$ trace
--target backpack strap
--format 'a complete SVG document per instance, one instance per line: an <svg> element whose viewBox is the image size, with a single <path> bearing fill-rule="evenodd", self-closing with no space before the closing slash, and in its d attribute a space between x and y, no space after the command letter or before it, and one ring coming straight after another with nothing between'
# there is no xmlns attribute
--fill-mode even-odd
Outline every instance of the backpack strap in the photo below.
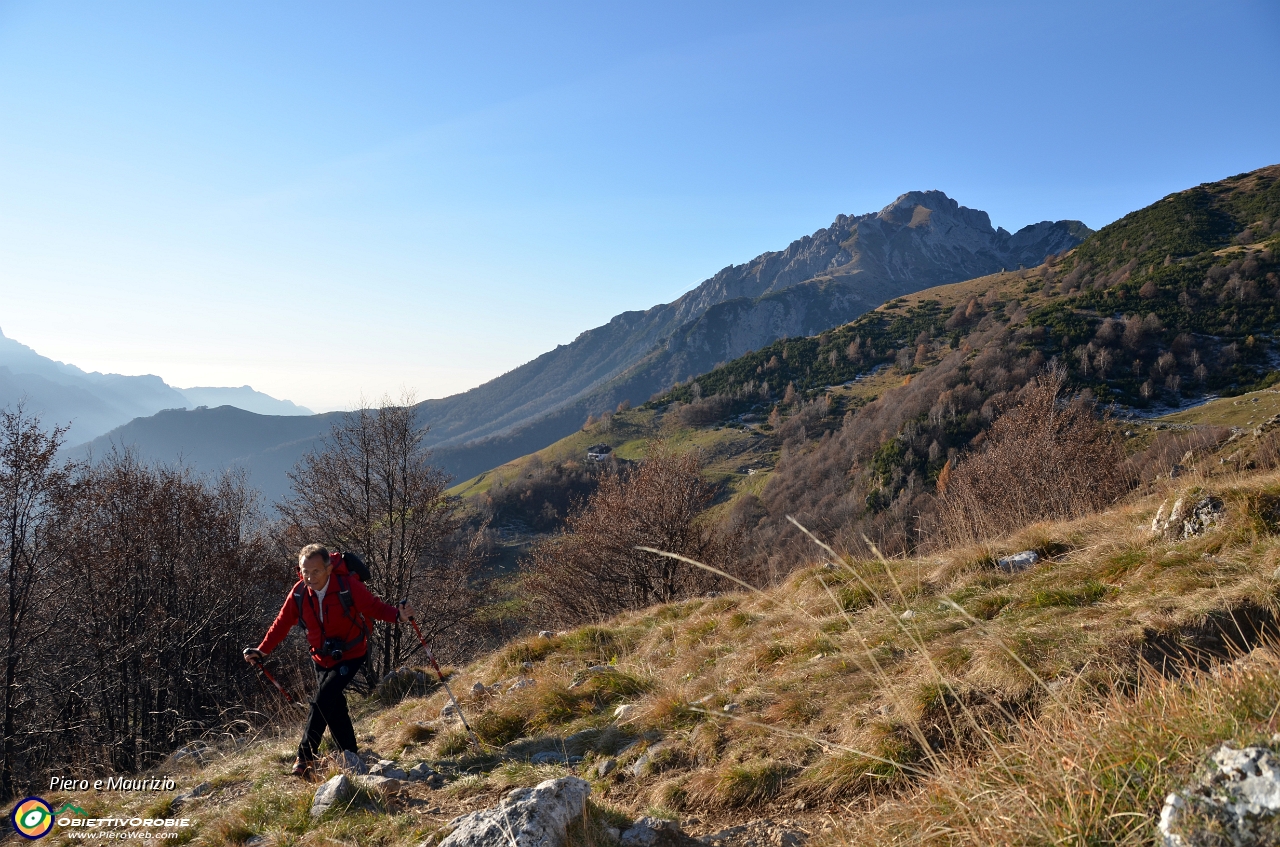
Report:
<svg viewBox="0 0 1280 847"><path fill-rule="evenodd" d="M343 574L334 574L338 582L338 597L345 615L360 627L360 633L357 637L333 646L344 653L357 646L369 636L371 630L366 618L355 609L349 583ZM307 628L303 614L305 588L300 581L293 589L292 596L298 610L298 626L306 630ZM318 658L322 655L313 648L309 648L310 652ZM321 631L323 637L323 623Z"/></svg>
<svg viewBox="0 0 1280 847"><path fill-rule="evenodd" d="M339 581L338 585L339 591L338 596L343 609L348 618L360 627L361 635L347 644L353 646L368 637L370 633L370 628L365 616L354 609L354 600L351 594L350 583L344 575L336 574ZM342 649L350 649L348 646Z"/></svg>
<svg viewBox="0 0 1280 847"><path fill-rule="evenodd" d="M292 596L296 606L298 619L296 625L305 631L307 628L303 614L304 606L304 597L305 589L300 581L294 588L292 592Z"/></svg>
<svg viewBox="0 0 1280 847"><path fill-rule="evenodd" d="M351 594L349 581L341 574L334 574L337 578L339 591L338 596L344 612L350 618L355 620L356 616L352 611L354 607L354 601Z"/></svg>

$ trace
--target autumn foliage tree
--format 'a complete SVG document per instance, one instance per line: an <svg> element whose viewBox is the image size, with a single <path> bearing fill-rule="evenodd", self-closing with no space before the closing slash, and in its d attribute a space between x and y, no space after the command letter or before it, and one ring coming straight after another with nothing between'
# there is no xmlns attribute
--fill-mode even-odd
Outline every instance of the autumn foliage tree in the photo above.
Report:
<svg viewBox="0 0 1280 847"><path fill-rule="evenodd" d="M652 446L647 460L602 479L596 491L568 517L564 532L535 543L528 557L529 587L551 620L564 624L600 619L623 611L692 596L721 586L725 581L709 572L681 561L636 549L641 546L678 554L731 573L738 571L736 537L718 533L704 518L704 512L716 496L716 487L702 478L700 461L694 453L674 454L659 443Z"/></svg>
<svg viewBox="0 0 1280 847"><path fill-rule="evenodd" d="M1021 526L1043 519L1071 519L1107 507L1128 490L1129 482L1124 453L1106 422L1098 417L1094 402L1082 397L1063 397L1066 372L1056 366L1045 370L1019 393L1017 404L995 418L980 448L958 461L940 480L943 536L949 543L963 543L997 537Z"/></svg>

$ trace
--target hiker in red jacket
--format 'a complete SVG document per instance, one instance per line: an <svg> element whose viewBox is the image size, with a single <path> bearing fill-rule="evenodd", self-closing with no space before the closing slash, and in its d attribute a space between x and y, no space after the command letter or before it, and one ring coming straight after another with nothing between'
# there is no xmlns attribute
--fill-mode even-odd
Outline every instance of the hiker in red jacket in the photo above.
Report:
<svg viewBox="0 0 1280 847"><path fill-rule="evenodd" d="M322 545L312 544L303 548L299 555L300 580L291 590L277 616L257 648L244 648L245 661L261 660L281 643L294 625L303 624L314 661L318 684L293 769L294 775L305 778L311 777L319 743L327 726L344 762L349 764L356 755L357 743L343 691L365 659L370 628L367 618L391 622L407 621L413 613L407 602L395 607L374 596L358 577L350 573L340 553L331 553Z"/></svg>

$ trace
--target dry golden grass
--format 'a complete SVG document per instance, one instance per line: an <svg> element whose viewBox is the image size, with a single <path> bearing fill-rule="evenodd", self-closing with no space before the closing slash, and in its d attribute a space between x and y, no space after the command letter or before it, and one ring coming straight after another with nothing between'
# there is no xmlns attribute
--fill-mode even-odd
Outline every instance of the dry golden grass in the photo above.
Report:
<svg viewBox="0 0 1280 847"><path fill-rule="evenodd" d="M626 808L708 813L751 807L765 810L795 801L862 806L870 796L909 795L926 780L974 762L998 761L998 751L1054 720L1078 719L1102 698L1124 698L1143 685L1143 660L1166 659L1172 667L1253 645L1275 602L1280 545L1256 512L1280 491L1280 476L1268 474L1207 480L1192 476L1162 482L1157 494L1078 521L1033 525L996 544L976 545L917 560L845 562L801 570L778 588L656 607L560 637L524 642L465 670L462 685L507 679L523 660L538 684L495 701L471 704L480 723L489 714L524 715L539 733L564 734L607 722L618 702L637 706L629 730L666 739L668 763L640 779L623 774L598 782L600 795ZM1225 522L1199 538L1173 542L1153 536L1148 527L1161 501L1211 490L1228 504ZM569 687L585 666L612 662L618 673L645 683L633 694L602 698L585 686ZM1034 548L1049 558L1023 574L1005 574L993 566L996 555ZM438 698L420 705L424 716L439 710Z"/></svg>
<svg viewBox="0 0 1280 847"><path fill-rule="evenodd" d="M1227 738L1240 745L1273 743L1280 702L1280 659L1269 650L1258 650L1237 665L1213 674L1198 674L1189 679L1170 680L1146 673L1135 693L1113 693L1096 704L1063 711L1027 723L1012 742L995 746L991 755L971 763L956 763L931 775L898 802L882 804L847 821L820 838L815 845L996 845L1085 844L1145 845L1155 842L1155 822L1166 793L1184 783L1206 760L1206 753Z"/></svg>
<svg viewBox="0 0 1280 847"><path fill-rule="evenodd" d="M1191 474L1157 483L1155 494L1078 521L1030 525L1009 538L917 559L838 561L815 545L815 563L773 588L660 606L554 636L521 640L455 673L450 683L488 750L468 749L465 735L438 722L444 691L385 707L373 699L355 707L360 744L404 763L447 756L474 773L437 792L419 791L421 803L313 823L306 812L312 788L285 777L292 739L266 738L183 774L179 790L210 780L218 789L189 808L201 820L193 844L235 844L261 834L272 844L418 844L456 813L491 805L508 789L569 772L565 767L517 761L543 749L588 757L577 772L593 780L593 811L573 829L571 847L602 847L623 816L654 812L700 817L703 830L753 816L801 816L817 831L823 818L839 824L818 837L823 843L930 844L1151 843L1158 803L1218 740L1265 741L1276 729L1280 665L1262 649L1234 667L1207 661L1241 655L1273 632L1280 560L1280 473L1204 478ZM1161 502L1212 492L1227 505L1223 522L1198 538L1168 541L1148 529ZM1005 574L993 565L998 555L1038 549L1047 559L1024 573ZM96 797L104 811L144 810L158 800ZM597 778L593 765L611 755L619 761L613 773ZM493 748L520 738L503 761ZM1143 662L1164 662L1166 679ZM625 720L615 721L614 710L633 705ZM509 691L520 678L535 684ZM472 695L475 681L491 687Z"/></svg>

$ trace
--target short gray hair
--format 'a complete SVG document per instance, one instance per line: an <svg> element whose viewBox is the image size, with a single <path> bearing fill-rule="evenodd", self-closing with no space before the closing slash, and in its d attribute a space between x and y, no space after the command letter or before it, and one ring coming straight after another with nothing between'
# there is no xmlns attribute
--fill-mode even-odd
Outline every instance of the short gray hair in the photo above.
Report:
<svg viewBox="0 0 1280 847"><path fill-rule="evenodd" d="M326 547L321 544L313 543L302 548L299 554L298 562L299 568L309 559L313 557L320 556L324 558L327 566L330 554Z"/></svg>

